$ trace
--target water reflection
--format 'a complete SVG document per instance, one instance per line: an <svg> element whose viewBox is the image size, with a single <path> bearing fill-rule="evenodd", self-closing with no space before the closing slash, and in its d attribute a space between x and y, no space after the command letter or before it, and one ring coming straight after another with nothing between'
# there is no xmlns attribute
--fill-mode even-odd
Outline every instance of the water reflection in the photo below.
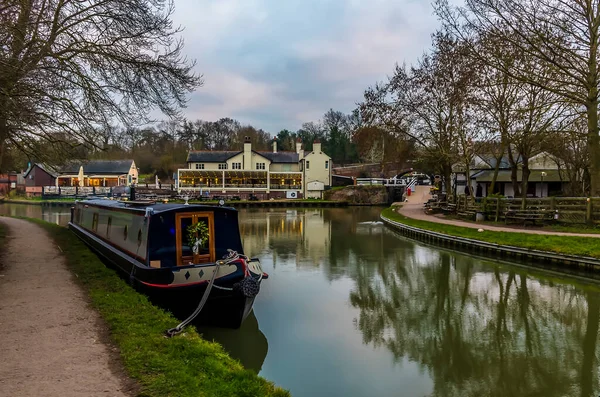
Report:
<svg viewBox="0 0 600 397"><path fill-rule="evenodd" d="M258 373L260 372L264 361L268 351L268 343L264 334L260 331L258 322L254 313L252 311L239 329L228 329L205 327L198 327L198 331L202 334L205 339L215 341L221 344L231 355L239 360L245 368L252 370Z"/></svg>
<svg viewBox="0 0 600 397"><path fill-rule="evenodd" d="M350 295L351 304L361 310L356 323L363 336L364 343L387 348L396 359L407 358L428 369L434 379L434 396L486 395L491 396L528 396L533 395L556 396L591 396L598 387L596 364L600 294L594 289L555 282L539 275L531 276L524 271L445 252L422 256L417 250L404 250L381 266L373 267L363 264L362 271L356 272L356 286Z"/></svg>
<svg viewBox="0 0 600 397"><path fill-rule="evenodd" d="M70 219L70 211L69 207L47 206L20 204L4 204L0 203L0 216L26 217L40 219L63 226L67 225Z"/></svg>
<svg viewBox="0 0 600 397"><path fill-rule="evenodd" d="M363 344L377 350L386 349L397 363L415 362L432 380L431 396L531 396L594 396L600 388L597 369L600 296L597 286L578 283L567 276L550 276L545 273L419 245L404 239L379 224L372 212L332 209L281 213L276 211L255 215L249 212L244 220L250 233L245 233L245 243L263 254L272 255L274 267L283 262L300 270L315 268L330 282L350 278L353 282L348 292L348 301L358 312L353 319L353 327L361 333Z"/></svg>

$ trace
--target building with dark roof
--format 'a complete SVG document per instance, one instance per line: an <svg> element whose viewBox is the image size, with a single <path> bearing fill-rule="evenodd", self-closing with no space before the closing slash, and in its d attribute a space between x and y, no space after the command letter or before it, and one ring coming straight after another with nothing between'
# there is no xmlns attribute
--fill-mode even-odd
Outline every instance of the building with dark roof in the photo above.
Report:
<svg viewBox="0 0 600 397"><path fill-rule="evenodd" d="M243 151L190 151L187 160L188 168L177 170L177 183L178 191L194 195L232 195L247 199L251 194L261 198L279 198L322 197L323 190L331 185L331 158L321 151L321 143L315 142L312 152L305 154L300 141L296 145L296 151L278 151L276 138L273 142L273 151L253 151L250 139L246 136Z"/></svg>
<svg viewBox="0 0 600 397"><path fill-rule="evenodd" d="M138 179L138 170L133 160L90 160L86 161L76 161L70 162L59 168L57 179L58 186L72 186L109 187L136 184Z"/></svg>

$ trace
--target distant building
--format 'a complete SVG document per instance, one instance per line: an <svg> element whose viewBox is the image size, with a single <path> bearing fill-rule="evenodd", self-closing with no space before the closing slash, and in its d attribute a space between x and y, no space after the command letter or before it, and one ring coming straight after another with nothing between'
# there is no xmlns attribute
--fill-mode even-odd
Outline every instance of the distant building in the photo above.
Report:
<svg viewBox="0 0 600 397"><path fill-rule="evenodd" d="M278 151L276 138L273 142L273 151L253 151L250 139L246 136L243 151L193 151L188 154L187 164L189 168L177 170L177 184L179 192L188 192L192 194L212 195L229 194L247 198L252 194L261 198L299 198L304 197L321 198L325 189L331 186L331 158L322 151L320 141L313 142L313 151L305 154L300 139L296 144L296 151Z"/></svg>
<svg viewBox="0 0 600 397"><path fill-rule="evenodd" d="M44 185L45 186L55 186L57 175L56 171L51 167L42 163L31 163L28 169L23 173L23 177L25 186L25 192L28 197L33 196L38 196L42 195Z"/></svg>
<svg viewBox="0 0 600 397"><path fill-rule="evenodd" d="M15 172L9 172L5 174L0 174L0 195L8 195L9 192L17 188L17 184L18 174Z"/></svg>
<svg viewBox="0 0 600 397"><path fill-rule="evenodd" d="M90 160L92 161L75 162L71 162L61 168L57 177L57 185L68 187L73 186L96 187L110 187L136 184L138 180L138 170L133 160Z"/></svg>
<svg viewBox="0 0 600 397"><path fill-rule="evenodd" d="M570 183L567 173L559 168L555 161L544 151L529 159L529 165L530 173L526 195L528 197L544 197L561 195L565 190L565 186ZM471 166L471 175L467 178L464 171L455 168L454 179L456 194L464 194L466 187L466 179L470 179L473 195L477 193L477 187L480 186L481 197L485 197L493 193L490 190L496 163L496 159L490 156L479 155L474 157ZM514 191L511 178L511 170L507 155L500 160L499 169L494 190L506 197L514 197ZM522 173L520 165L517 172L517 180L520 185L522 181ZM517 163L521 164L521 158L516 158Z"/></svg>
<svg viewBox="0 0 600 397"><path fill-rule="evenodd" d="M26 187L54 186L56 182L57 174L55 170L51 167L45 164L39 163L32 163L28 169L25 172L23 176Z"/></svg>

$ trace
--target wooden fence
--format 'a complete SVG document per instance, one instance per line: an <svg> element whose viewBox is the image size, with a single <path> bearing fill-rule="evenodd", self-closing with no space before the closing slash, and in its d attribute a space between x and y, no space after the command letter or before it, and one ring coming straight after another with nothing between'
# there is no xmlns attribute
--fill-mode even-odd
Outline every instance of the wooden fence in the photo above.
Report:
<svg viewBox="0 0 600 397"><path fill-rule="evenodd" d="M460 214L465 214L483 213L488 220L499 221L504 221L507 213L517 210L524 211L530 211L539 213L544 212L548 212L555 221L559 223L574 224L600 224L600 197L587 198L583 197L575 197L571 198L565 197L535 198L513 198L509 199L505 198L473 198L462 195L457 197L456 212Z"/></svg>

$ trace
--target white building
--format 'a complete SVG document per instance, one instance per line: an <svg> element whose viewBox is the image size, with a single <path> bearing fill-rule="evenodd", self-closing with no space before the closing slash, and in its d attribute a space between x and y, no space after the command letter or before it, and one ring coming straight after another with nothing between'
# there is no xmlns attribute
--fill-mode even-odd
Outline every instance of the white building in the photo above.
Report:
<svg viewBox="0 0 600 397"><path fill-rule="evenodd" d="M313 142L313 151L304 153L300 139L296 144L296 151L277 151L277 140L273 141L272 151L253 151L250 139L246 137L243 150L239 151L191 151L188 155L187 162L188 168L177 170L177 190L192 195L215 196L238 196L243 199L248 198L252 195L262 199L275 198L322 198L323 191L331 185L331 158L322 152L320 141Z"/></svg>

